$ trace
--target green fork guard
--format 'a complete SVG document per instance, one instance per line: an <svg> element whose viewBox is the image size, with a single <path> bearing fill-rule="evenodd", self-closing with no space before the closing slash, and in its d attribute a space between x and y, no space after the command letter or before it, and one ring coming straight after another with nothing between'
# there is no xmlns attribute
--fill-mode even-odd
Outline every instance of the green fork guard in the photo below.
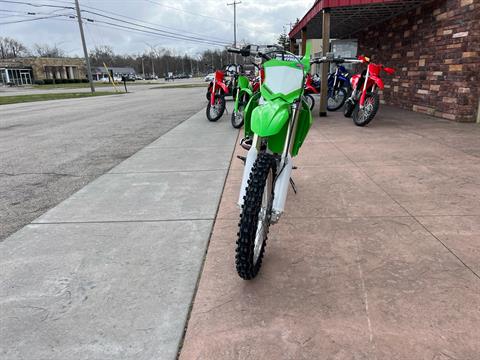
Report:
<svg viewBox="0 0 480 360"><path fill-rule="evenodd" d="M239 100L245 92L246 93L248 94L249 98L253 95L253 91L252 87L248 78L242 75L240 75L238 79L238 90L239 88L238 94L235 99L234 108L234 112L238 112L238 106Z"/></svg>
<svg viewBox="0 0 480 360"><path fill-rule="evenodd" d="M253 93L249 88L241 88L243 89L239 89L238 95L235 100L234 107L234 112L237 112L239 103L240 100L245 93L247 94L249 99L252 97Z"/></svg>
<svg viewBox="0 0 480 360"><path fill-rule="evenodd" d="M253 133L251 129L251 119L253 110L259 105L259 100L261 95L260 92L256 92L258 93L253 94L250 99L244 111L244 136L247 137L253 137Z"/></svg>

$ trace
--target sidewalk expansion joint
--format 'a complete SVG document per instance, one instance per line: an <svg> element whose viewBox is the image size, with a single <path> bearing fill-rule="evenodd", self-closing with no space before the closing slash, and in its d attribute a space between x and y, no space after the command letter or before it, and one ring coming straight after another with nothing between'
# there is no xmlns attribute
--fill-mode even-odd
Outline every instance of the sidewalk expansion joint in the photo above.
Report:
<svg viewBox="0 0 480 360"><path fill-rule="evenodd" d="M217 169L212 169L190 170L169 170L147 171L141 171L119 172L115 172L111 171L103 175L117 175L136 174L145 174L166 173L187 173L196 172L194 173L201 172L211 172L222 171L226 171L229 169L225 168L219 168Z"/></svg>
<svg viewBox="0 0 480 360"><path fill-rule="evenodd" d="M99 224L122 223L153 223L160 222L158 223L165 222L178 222L201 221L213 221L215 218L187 218L183 219L157 219L135 220L115 220L93 221L77 221L43 222L33 222L28 225L52 225L73 224Z"/></svg>

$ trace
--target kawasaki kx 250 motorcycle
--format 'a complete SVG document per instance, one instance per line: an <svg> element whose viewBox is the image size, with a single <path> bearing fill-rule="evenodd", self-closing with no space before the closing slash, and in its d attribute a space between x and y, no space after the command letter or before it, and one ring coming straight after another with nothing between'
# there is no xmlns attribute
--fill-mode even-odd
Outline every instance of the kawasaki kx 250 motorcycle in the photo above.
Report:
<svg viewBox="0 0 480 360"><path fill-rule="evenodd" d="M309 107L303 98L305 77L310 68L310 46L307 47L306 55L301 59L289 52L275 48L263 49L257 46L250 45L240 49L229 48L230 52L238 53L244 56L257 56L263 58L264 79L261 84L260 91L252 96L245 109L244 120L245 137L240 144L248 150L246 158L238 204L241 208L238 236L236 247L236 268L240 277L247 280L254 278L258 273L262 263L269 226L277 222L284 210L293 166L293 158L298 154L312 123L312 115ZM317 63L327 61L327 58L312 60Z"/></svg>

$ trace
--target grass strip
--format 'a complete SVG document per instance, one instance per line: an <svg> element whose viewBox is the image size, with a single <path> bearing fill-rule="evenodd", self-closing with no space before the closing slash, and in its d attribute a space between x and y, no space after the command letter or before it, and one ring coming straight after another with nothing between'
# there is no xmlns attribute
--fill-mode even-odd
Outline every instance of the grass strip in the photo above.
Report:
<svg viewBox="0 0 480 360"><path fill-rule="evenodd" d="M193 84L179 84L175 85L175 84L160 86L158 86L150 88L151 89L156 89L175 88L192 88L203 87L207 88L207 85L209 84L203 83L197 83Z"/></svg>
<svg viewBox="0 0 480 360"><path fill-rule="evenodd" d="M0 96L0 105L4 105L11 104L31 102L52 100L65 99L80 98L101 96L119 94L114 92L96 92L94 93L85 92L81 93L66 93L36 94L26 95L4 96Z"/></svg>

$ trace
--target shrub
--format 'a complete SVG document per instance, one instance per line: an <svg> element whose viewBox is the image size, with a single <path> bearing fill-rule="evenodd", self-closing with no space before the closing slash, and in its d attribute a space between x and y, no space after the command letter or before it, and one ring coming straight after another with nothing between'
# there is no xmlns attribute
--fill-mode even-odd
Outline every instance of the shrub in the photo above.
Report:
<svg viewBox="0 0 480 360"><path fill-rule="evenodd" d="M45 85L49 85L54 84L54 79L47 79L43 80Z"/></svg>
<svg viewBox="0 0 480 360"><path fill-rule="evenodd" d="M35 80L34 83L36 85L43 85L45 84L44 80Z"/></svg>
<svg viewBox="0 0 480 360"><path fill-rule="evenodd" d="M82 81L82 79L73 79L75 83L81 83Z"/></svg>
<svg viewBox="0 0 480 360"><path fill-rule="evenodd" d="M87 79L82 79L82 83L87 83L90 81Z"/></svg>

